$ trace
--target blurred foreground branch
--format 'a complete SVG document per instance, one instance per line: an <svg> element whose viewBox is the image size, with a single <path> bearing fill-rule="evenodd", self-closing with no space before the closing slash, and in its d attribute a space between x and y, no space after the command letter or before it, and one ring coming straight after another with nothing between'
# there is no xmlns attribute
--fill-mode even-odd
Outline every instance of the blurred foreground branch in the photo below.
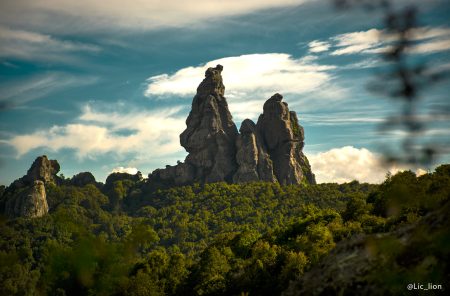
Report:
<svg viewBox="0 0 450 296"><path fill-rule="evenodd" d="M369 85L369 90L380 94L400 103L401 109L393 115L386 118L380 126L380 130L384 135L393 134L401 138L401 144L382 147L385 159L388 163L392 162L416 166L424 165L429 166L436 162L439 155L449 152L449 139L427 139L430 128L433 124L444 125L450 121L450 106L447 99L426 112L426 108L420 108L419 103L424 103L423 93L440 82L448 76L446 69L437 69L436 65L431 63L431 58L428 54L425 59L413 59L412 54L417 43L417 36L420 32L418 13L418 8L413 5L402 6L394 5L396 1L378 0L334 0L336 6L341 9L362 8L369 13L381 12L383 16L383 38L387 46L380 49L380 53L387 66L387 70L382 73L375 82Z"/></svg>

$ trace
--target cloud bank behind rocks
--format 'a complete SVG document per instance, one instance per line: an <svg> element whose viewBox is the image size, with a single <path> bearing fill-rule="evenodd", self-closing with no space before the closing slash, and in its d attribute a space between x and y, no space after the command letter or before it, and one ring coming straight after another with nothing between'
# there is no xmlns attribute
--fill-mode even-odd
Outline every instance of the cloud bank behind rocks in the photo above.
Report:
<svg viewBox="0 0 450 296"><path fill-rule="evenodd" d="M385 166L382 160L382 156L376 153L372 152L365 148L356 148L352 146L347 146L339 148L334 148L325 152L320 153L313 155L308 155L312 168L313 172L316 176L317 183L341 183L350 182L354 180L361 182L376 183L380 183L384 181L388 172L394 174L401 171L414 168L393 165ZM424 170L418 167L417 174L423 174Z"/></svg>

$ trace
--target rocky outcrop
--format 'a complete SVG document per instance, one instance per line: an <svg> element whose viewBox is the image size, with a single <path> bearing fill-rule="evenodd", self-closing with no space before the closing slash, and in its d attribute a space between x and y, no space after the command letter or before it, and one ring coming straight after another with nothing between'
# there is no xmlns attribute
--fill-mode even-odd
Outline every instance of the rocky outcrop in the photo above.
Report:
<svg viewBox="0 0 450 296"><path fill-rule="evenodd" d="M114 182L118 181L129 180L135 182L137 182L143 180L142 174L139 170L137 173L133 175L133 174L118 172L111 173L107 178L105 184L105 186L112 186Z"/></svg>
<svg viewBox="0 0 450 296"><path fill-rule="evenodd" d="M82 187L85 186L89 184L97 185L97 183L95 177L89 172L82 172L73 176L71 180L70 178L70 184L74 186Z"/></svg>
<svg viewBox="0 0 450 296"><path fill-rule="evenodd" d="M56 160L50 160L44 155L39 157L35 160L25 176L13 182L5 191L0 202L5 216L12 218L17 217L21 217L32 218L44 216L48 211L48 206L46 196L45 185L51 183L58 184L62 181L56 174L60 171L60 166Z"/></svg>
<svg viewBox="0 0 450 296"><path fill-rule="evenodd" d="M44 182L39 180L35 180L33 185L25 187L14 195L13 198L9 198L6 202L5 207L5 212L6 216L11 217L20 217L33 218L40 217L44 215L48 212L48 207Z"/></svg>
<svg viewBox="0 0 450 296"><path fill-rule="evenodd" d="M274 173L278 181L282 184L295 184L302 183L304 179L308 183L315 184L315 179L307 159L302 150L304 146L304 129L299 125L296 113L289 110L287 102L282 102L283 97L277 93L264 103L263 113L259 118L257 124L257 128L267 149L273 164Z"/></svg>
<svg viewBox="0 0 450 296"><path fill-rule="evenodd" d="M264 104L264 111L256 124L249 119L243 120L239 134L228 108L227 102L224 96L225 88L223 84L221 73L223 68L220 64L214 68L208 68L204 79L197 88L197 93L193 99L191 111L186 121L187 128L180 136L180 142L189 154L183 163L179 162L176 166L168 166L164 169L157 169L149 175L149 180L165 183L169 185L181 185L195 182L204 183L224 181L237 183L241 182L262 181L279 182L283 184L316 183L306 156L302 152L304 144L304 129L299 125L295 112L290 112L287 103L282 102L282 95L276 94Z"/></svg>

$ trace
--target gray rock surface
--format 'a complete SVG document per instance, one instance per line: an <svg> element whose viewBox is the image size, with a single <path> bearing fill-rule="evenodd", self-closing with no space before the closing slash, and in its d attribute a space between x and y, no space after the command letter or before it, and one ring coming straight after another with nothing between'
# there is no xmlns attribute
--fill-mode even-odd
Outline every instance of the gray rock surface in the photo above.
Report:
<svg viewBox="0 0 450 296"><path fill-rule="evenodd" d="M60 171L60 167L59 163L55 160L49 160L46 155L42 155L44 156L37 157L28 171L25 177L27 181L32 182L36 180L40 180L46 183L52 182L57 184L58 178L56 174Z"/></svg>
<svg viewBox="0 0 450 296"><path fill-rule="evenodd" d="M273 165L271 159L261 141L261 138L257 130L254 122L248 119L247 119L242 122L239 136L237 137L236 144L237 150L236 157L238 168L233 177L233 182L238 183L256 181L264 181L275 182L276 179L273 173Z"/></svg>
<svg viewBox="0 0 450 296"><path fill-rule="evenodd" d="M235 149L235 143L238 132L228 108L228 105L224 95L225 88L222 81L221 73L223 69L222 65L218 65L214 68L207 68L204 79L197 88L197 93L193 99L191 111L186 121L187 126L180 136L180 143L186 150L189 153L184 163L168 167L164 170L159 169L150 174L150 179L155 178L165 181L173 181L176 185L196 182L205 183L209 182L232 181L232 176L236 170Z"/></svg>
<svg viewBox="0 0 450 296"><path fill-rule="evenodd" d="M308 161L302 150L304 146L304 128L300 126L295 112L289 111L288 104L282 101L282 96L277 93L265 102L263 109L263 113L259 118L257 124L257 129L268 152L273 163L274 173L279 183L284 184L298 184L303 182L315 184L315 179Z"/></svg>
<svg viewBox="0 0 450 296"><path fill-rule="evenodd" d="M45 189L44 182L39 180L37 180L31 185L23 188L16 193L13 198L9 198L6 202L5 208L5 212L6 216L11 217L17 217L32 218L41 217L48 213L48 206L46 198L46 193Z"/></svg>
<svg viewBox="0 0 450 296"><path fill-rule="evenodd" d="M33 218L45 215L48 211L48 206L46 196L45 185L50 183L57 184L61 182L60 178L56 175L60 170L60 166L56 160L49 160L45 154L44 156L37 157L31 166L26 175L19 179L14 181L4 192L1 203L5 215L10 218L19 217Z"/></svg>

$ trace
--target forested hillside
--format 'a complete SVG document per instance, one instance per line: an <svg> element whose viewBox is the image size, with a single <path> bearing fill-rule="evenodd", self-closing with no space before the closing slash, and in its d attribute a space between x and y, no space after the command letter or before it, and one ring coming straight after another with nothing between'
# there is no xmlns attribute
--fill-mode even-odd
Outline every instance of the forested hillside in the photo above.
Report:
<svg viewBox="0 0 450 296"><path fill-rule="evenodd" d="M0 229L0 295L279 295L283 293L294 296L303 287L302 279L327 266L320 262L329 262L339 251L358 238L378 239L376 261L364 269L364 276L358 283L378 285L382 293L406 292L406 284L415 281L448 284L449 275L448 258L450 247L448 225L436 223L438 215L448 215L448 199L450 195L450 165L442 165L435 172L418 177L410 171L387 177L382 185L361 184L355 181L347 184L289 185L281 187L278 183L260 182L241 184L216 183L166 188L126 174L111 175L106 184L96 183L80 186L64 178L57 184L46 185L49 213L39 218L2 219ZM305 294L336 293L358 294L358 287L351 284L355 277L344 278L338 287L328 283L328 290L308 290ZM409 226L414 244L405 246L396 233L401 232ZM347 265L349 275L360 267ZM0 203L7 199L9 194L6 189ZM385 233L384 236L371 236L376 233ZM435 225L429 229L422 225Z"/></svg>

